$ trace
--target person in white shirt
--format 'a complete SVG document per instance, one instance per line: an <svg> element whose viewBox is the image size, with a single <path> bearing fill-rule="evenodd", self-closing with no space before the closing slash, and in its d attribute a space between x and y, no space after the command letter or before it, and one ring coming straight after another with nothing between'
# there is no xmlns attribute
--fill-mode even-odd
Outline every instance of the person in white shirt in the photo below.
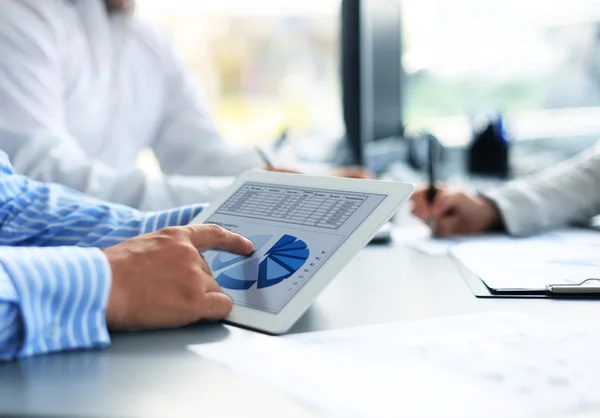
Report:
<svg viewBox="0 0 600 418"><path fill-rule="evenodd" d="M0 148L9 155L17 171L39 181L57 182L101 199L128 205L143 210L156 210L210 200L240 172L263 165L254 149L233 148L227 145L218 132L203 100L166 37L159 30L133 16L133 0L1 0L0 5ZM154 151L164 175L154 178L132 167L140 150L147 147ZM363 173L350 170L339 174L352 176Z"/></svg>
<svg viewBox="0 0 600 418"><path fill-rule="evenodd" d="M435 234L441 236L478 234L491 230L502 230L513 236L525 236L572 224L588 224L591 218L600 214L600 147L598 146L573 158L533 176L515 181L482 194L476 195L463 191L440 187L432 205L428 203L426 187L420 189L412 196L413 214L433 227Z"/></svg>

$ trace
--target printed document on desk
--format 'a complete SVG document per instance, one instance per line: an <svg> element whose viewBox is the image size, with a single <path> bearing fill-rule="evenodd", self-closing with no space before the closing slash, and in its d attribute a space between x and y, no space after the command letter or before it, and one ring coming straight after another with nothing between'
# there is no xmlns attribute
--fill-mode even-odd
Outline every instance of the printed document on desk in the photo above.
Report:
<svg viewBox="0 0 600 418"><path fill-rule="evenodd" d="M399 244L429 256L445 256L449 254L451 248L462 243L473 242L485 242L491 240L508 240L509 238L504 234L487 234L475 236L457 236L440 238L432 236L430 228L421 222L409 222L407 225L403 225L395 230L393 234L394 241Z"/></svg>
<svg viewBox="0 0 600 418"><path fill-rule="evenodd" d="M461 236L440 238L431 236L424 238L408 241L405 244L407 247L427 255L434 256L445 256L449 254L451 249L456 246L465 243L476 243L492 241L506 241L510 239L507 236L502 234L485 234L487 235L475 236Z"/></svg>
<svg viewBox="0 0 600 418"><path fill-rule="evenodd" d="M489 313L419 321L401 322L334 331L299 334L288 338L308 346L323 346L341 351L352 351L357 359L375 356L380 358L381 363L394 362L394 356L408 358L412 355L441 371L454 373L477 384L482 391L499 394L510 398L510 403L505 405L489 400L481 411L481 417L486 417L495 409L506 417L513 416L512 406L522 404L520 412L530 417L565 417L586 414L600 416L600 393L597 389L597 377L600 372L600 357L596 355L600 342L600 332L594 322L560 323L539 320L530 316L507 312ZM455 393L463 389L450 386L444 390ZM473 396L479 396L480 392L472 392Z"/></svg>
<svg viewBox="0 0 600 418"><path fill-rule="evenodd" d="M595 354L600 344L600 331L588 324L551 323L523 315L504 312L497 312L438 319L401 322L330 331L301 334L280 338L261 336L190 346L191 350L203 357L222 363L237 372L253 378L311 404L330 415L348 417L358 416L463 417L565 417L575 413L600 412L600 393L596 388L597 377L600 372L600 357Z"/></svg>
<svg viewBox="0 0 600 418"><path fill-rule="evenodd" d="M451 253L455 259L483 281L488 288L499 291L544 291L547 285L558 284L578 284L589 278L597 278L600 274L600 233L588 230L573 229L546 234L532 238L492 240L481 242L465 243L452 248Z"/></svg>
<svg viewBox="0 0 600 418"><path fill-rule="evenodd" d="M219 362L234 371L254 379L309 404L327 416L344 417L394 417L398 416L475 418L488 417L531 417L531 411L522 403L495 392L492 387L484 388L480 382L440 368L403 343L418 335L428 335L427 322L410 324L405 335L396 325L353 329L344 332L302 334L305 339L269 337L260 335L217 343L189 346L191 350L203 357ZM364 335L377 335L372 345L365 346ZM435 328L443 333L444 326ZM421 324L425 324L425 331L421 332ZM489 405L503 405L491 409Z"/></svg>

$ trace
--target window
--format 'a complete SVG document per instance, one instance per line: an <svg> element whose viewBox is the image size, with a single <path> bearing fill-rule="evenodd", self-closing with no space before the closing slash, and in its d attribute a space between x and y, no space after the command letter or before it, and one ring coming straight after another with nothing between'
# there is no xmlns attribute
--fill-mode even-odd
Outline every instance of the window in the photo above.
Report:
<svg viewBox="0 0 600 418"><path fill-rule="evenodd" d="M403 0L405 43L403 63L407 72L406 121L412 125L440 131L440 136L467 136L469 117L483 111L501 111L507 113L518 137L595 135L600 133L600 0ZM204 91L217 124L227 139L235 143L254 144L273 140L286 126L303 136L315 132L332 139L341 132L338 66L339 0L221 0L214 2L187 0L139 0L137 13L167 28L177 48Z"/></svg>
<svg viewBox="0 0 600 418"><path fill-rule="evenodd" d="M600 135L600 0L485 0L405 0L405 27L407 46L404 57L404 64L411 77L407 101L408 120L430 128L437 126L448 135L465 136L469 117L483 111L500 111L508 113L515 135L521 139L571 137Z"/></svg>
<svg viewBox="0 0 600 418"><path fill-rule="evenodd" d="M339 2L329 0L288 0L280 2L269 0L220 0L216 2L202 2L191 0L144 0L138 2L138 13L168 29L178 51L188 65L206 96L217 124L223 134L230 142L253 144L274 140L284 128L290 127L303 133L319 128L319 124L328 128L333 123L337 129L341 130L337 52Z"/></svg>

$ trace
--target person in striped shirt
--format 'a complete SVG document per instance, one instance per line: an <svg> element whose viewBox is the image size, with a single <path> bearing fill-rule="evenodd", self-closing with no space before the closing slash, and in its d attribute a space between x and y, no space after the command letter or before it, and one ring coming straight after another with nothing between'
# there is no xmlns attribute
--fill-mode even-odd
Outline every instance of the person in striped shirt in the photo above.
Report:
<svg viewBox="0 0 600 418"><path fill-rule="evenodd" d="M180 326L204 319L224 318L232 310L232 301L221 290L198 251L220 249L244 255L254 251L250 241L215 225L187 225L202 209L204 205L193 205L167 211L144 213L124 206L102 202L58 185L39 183L15 173L6 155L0 151L0 361L65 350L107 347L110 343L109 330L131 330Z"/></svg>

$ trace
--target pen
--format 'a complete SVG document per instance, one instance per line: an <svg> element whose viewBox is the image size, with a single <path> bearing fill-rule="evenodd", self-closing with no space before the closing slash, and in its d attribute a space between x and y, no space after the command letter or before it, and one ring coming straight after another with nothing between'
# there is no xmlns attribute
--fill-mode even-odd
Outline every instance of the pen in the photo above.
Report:
<svg viewBox="0 0 600 418"><path fill-rule="evenodd" d="M256 147L256 150L259 155L263 161L266 165L268 169L273 170L275 170L275 168L270 159L263 150L258 147Z"/></svg>
<svg viewBox="0 0 600 418"><path fill-rule="evenodd" d="M427 192L427 201L429 206L432 207L436 197L438 191L436 185L436 171L438 162L437 160L438 150L437 148L438 144L436 138L432 135L428 135L428 148L429 152L428 167L428 176L429 186ZM436 228L435 220L432 215L429 220L429 225L433 232Z"/></svg>
<svg viewBox="0 0 600 418"><path fill-rule="evenodd" d="M429 186L427 196L428 203L430 206L434 203L437 192L436 183L436 173L438 161L437 160L437 148L438 144L436 138L430 134L428 137L429 142L429 146L428 177L429 182Z"/></svg>

